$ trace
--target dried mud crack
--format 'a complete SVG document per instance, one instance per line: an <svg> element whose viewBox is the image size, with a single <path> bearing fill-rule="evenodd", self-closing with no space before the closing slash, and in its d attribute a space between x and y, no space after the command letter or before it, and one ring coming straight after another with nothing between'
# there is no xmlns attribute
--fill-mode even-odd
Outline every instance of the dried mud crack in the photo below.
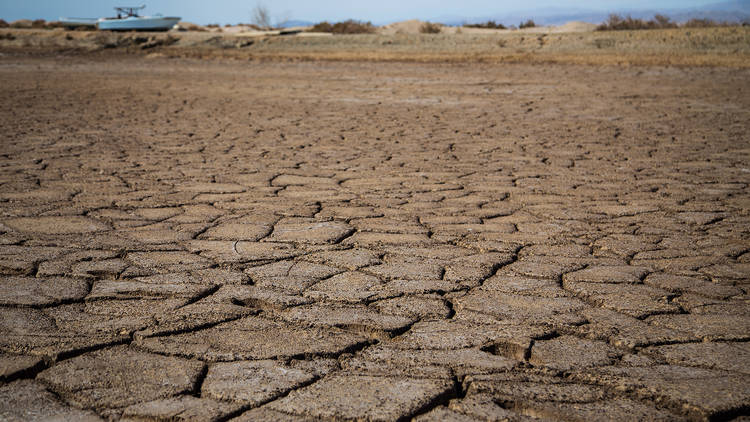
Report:
<svg viewBox="0 0 750 422"><path fill-rule="evenodd" d="M92 55L0 55L0 386L0 420L257 420L728 420L747 416L750 408L750 128L749 71L736 68L696 68L371 62L236 62Z"/></svg>

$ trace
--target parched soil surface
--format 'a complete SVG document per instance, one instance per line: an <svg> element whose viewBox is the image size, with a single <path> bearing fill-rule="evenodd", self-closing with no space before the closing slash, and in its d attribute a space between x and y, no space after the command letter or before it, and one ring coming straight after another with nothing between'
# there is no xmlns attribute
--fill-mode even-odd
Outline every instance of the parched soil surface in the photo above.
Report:
<svg viewBox="0 0 750 422"><path fill-rule="evenodd" d="M633 420L730 419L750 412L750 92L750 70L692 68L334 62L250 63L133 57L5 56L0 57L0 415L2 420L318 420L323 419L414 420Z"/></svg>

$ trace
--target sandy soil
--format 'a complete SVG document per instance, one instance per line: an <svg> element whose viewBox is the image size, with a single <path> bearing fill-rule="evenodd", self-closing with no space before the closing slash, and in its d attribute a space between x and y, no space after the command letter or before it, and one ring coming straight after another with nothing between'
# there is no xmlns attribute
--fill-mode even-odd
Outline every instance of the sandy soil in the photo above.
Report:
<svg viewBox="0 0 750 422"><path fill-rule="evenodd" d="M731 419L750 410L750 164L750 70L743 69L501 64L434 64L370 62L244 62L56 52L51 55L0 55L0 274L0 420L121 420L458 420L682 420Z"/></svg>

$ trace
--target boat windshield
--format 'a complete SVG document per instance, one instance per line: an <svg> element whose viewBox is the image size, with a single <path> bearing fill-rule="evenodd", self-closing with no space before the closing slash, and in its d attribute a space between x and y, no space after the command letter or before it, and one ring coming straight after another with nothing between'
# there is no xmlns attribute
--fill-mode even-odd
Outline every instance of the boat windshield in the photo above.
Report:
<svg viewBox="0 0 750 422"><path fill-rule="evenodd" d="M145 4L137 7L114 7L117 12L117 17L122 19L123 15L127 17L138 17L138 10L141 10L145 8Z"/></svg>

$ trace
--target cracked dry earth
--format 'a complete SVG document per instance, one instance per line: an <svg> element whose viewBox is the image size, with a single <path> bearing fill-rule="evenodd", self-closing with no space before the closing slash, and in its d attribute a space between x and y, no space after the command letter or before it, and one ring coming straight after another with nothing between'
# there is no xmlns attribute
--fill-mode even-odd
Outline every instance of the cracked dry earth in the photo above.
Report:
<svg viewBox="0 0 750 422"><path fill-rule="evenodd" d="M645 68L505 65L432 65L385 63L247 63L127 58L0 57L2 150L0 164L0 420L420 420L747 420L750 407L750 195L750 71L715 68Z"/></svg>

